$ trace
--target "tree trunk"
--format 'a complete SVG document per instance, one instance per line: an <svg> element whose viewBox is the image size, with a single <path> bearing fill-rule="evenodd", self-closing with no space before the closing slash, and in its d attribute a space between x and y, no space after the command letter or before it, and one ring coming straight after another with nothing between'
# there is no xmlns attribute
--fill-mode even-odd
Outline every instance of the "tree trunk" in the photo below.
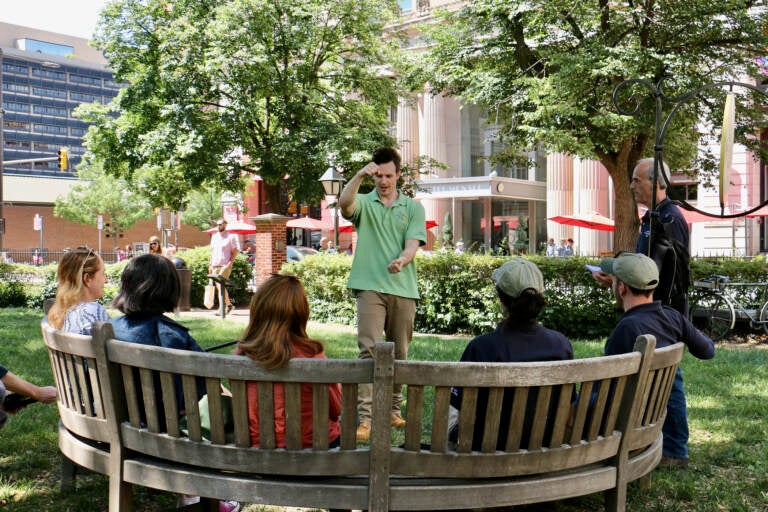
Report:
<svg viewBox="0 0 768 512"><path fill-rule="evenodd" d="M634 252L640 225L637 206L630 188L632 173L637 160L642 156L643 150L649 139L645 134L624 140L618 153L604 154L600 155L601 162L606 168L613 181L615 210L614 251L629 251Z"/></svg>

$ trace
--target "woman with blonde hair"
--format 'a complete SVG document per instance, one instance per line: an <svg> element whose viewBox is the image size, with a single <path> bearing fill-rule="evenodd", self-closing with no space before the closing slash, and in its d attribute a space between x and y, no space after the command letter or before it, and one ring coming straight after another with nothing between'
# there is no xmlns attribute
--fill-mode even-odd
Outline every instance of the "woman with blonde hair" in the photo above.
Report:
<svg viewBox="0 0 768 512"><path fill-rule="evenodd" d="M109 321L109 317L104 307L96 301L104 295L104 286L107 282L104 263L98 254L86 247L79 248L66 252L59 263L57 272L58 286L55 301L48 314L48 322L55 328L67 332L90 335L93 324L97 321Z"/></svg>
<svg viewBox="0 0 768 512"><path fill-rule="evenodd" d="M323 345L320 341L309 338L306 332L309 315L308 301L301 282L296 276L275 274L262 284L253 296L250 305L250 321L239 342L235 353L246 356L268 369L283 368L291 358L326 358ZM341 386L337 383L329 385L329 401L328 438L331 446L338 446L340 430L339 419L341 412ZM312 387L307 384L301 384L302 445L306 448L312 447L313 430ZM285 447L285 394L283 385L275 386L274 396L275 424L275 440L278 447ZM258 383L248 382L248 400L251 446L259 446L260 439L258 421Z"/></svg>
<svg viewBox="0 0 768 512"><path fill-rule="evenodd" d="M153 254L163 256L165 255L161 245L159 237L153 235L148 239L149 247L149 254Z"/></svg>

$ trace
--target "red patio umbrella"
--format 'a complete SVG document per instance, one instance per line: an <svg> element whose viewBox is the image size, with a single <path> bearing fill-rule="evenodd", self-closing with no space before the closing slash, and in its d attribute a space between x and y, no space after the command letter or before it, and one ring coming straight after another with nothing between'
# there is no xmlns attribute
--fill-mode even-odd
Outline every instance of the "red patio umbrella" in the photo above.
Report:
<svg viewBox="0 0 768 512"><path fill-rule="evenodd" d="M292 219L286 223L286 227L290 228L303 229L318 231L326 228L326 225L320 220L304 216L300 218Z"/></svg>
<svg viewBox="0 0 768 512"><path fill-rule="evenodd" d="M587 214L561 215L550 218L549 220L566 225L591 229L606 231L614 231L614 221L595 212Z"/></svg>
<svg viewBox="0 0 768 512"><path fill-rule="evenodd" d="M257 232L256 226L242 221L233 221L227 223L227 231L233 234L243 235L254 234ZM218 231L218 228L215 226L205 231L205 233L212 234Z"/></svg>

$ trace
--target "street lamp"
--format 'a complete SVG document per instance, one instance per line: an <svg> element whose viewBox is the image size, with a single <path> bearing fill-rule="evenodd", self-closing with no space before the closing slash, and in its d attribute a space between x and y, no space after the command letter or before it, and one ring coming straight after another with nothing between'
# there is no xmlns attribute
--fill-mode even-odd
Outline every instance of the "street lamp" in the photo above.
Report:
<svg viewBox="0 0 768 512"><path fill-rule="evenodd" d="M336 205L334 209L334 247L337 252L339 251L339 211L338 203L340 194L345 180L343 176L337 172L335 167L330 166L319 180L322 184L325 190L326 196L336 196Z"/></svg>

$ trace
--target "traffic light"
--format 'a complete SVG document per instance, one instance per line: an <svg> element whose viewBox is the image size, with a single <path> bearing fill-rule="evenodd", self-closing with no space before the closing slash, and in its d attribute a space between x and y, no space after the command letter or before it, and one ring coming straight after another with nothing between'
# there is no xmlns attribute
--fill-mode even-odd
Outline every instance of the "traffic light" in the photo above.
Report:
<svg viewBox="0 0 768 512"><path fill-rule="evenodd" d="M62 170L67 170L68 166L68 159L67 150L63 148L58 151L59 165L59 169Z"/></svg>

